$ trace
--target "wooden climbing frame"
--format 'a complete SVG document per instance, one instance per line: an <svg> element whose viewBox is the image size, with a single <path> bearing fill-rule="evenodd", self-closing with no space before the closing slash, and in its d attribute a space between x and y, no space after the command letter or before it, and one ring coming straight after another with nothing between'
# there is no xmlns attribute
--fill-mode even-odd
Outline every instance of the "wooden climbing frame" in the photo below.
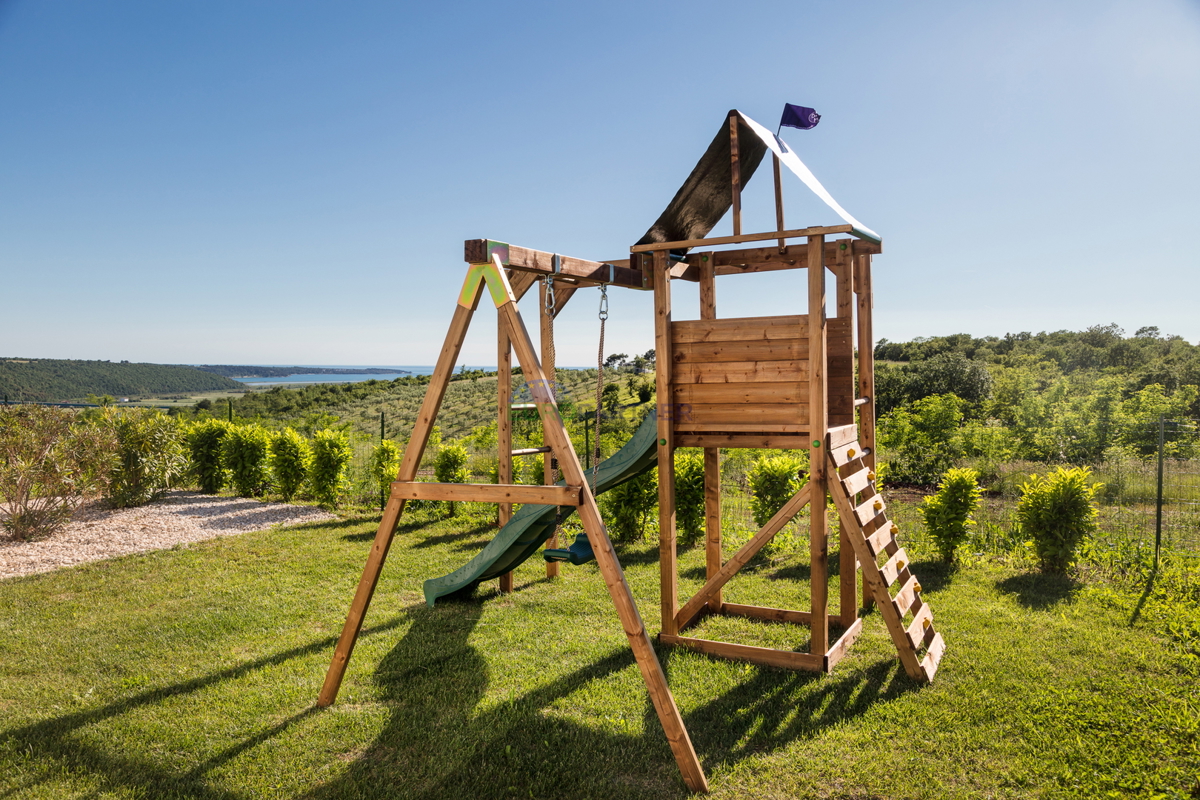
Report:
<svg viewBox="0 0 1200 800"><path fill-rule="evenodd" d="M660 641L711 655L779 667L830 672L864 628L863 610L876 604L909 677L931 682L945 648L876 485L871 261L882 245L852 224L785 229L778 154L774 156L776 229L743 234L740 195L743 181L737 112L730 112L728 138L734 235L642 243L631 247L628 260L590 261L484 239L466 241L467 277L318 700L319 707L334 703L406 501L416 499L496 502L501 525L511 519L513 502L575 507L684 780L693 791L707 791L707 781L611 543L581 463L560 416L553 388L553 316L580 287L606 285L653 291L656 360L660 563ZM479 485L417 483L417 471L474 312L486 291L497 309L499 483ZM721 536L720 448L754 448L808 451L810 469L803 487L743 546L726 559ZM724 591L741 569L805 507L809 507L810 602L807 609L781 609L729 602ZM680 446L704 449L705 583L691 598L679 598L674 487L674 450ZM717 317L715 277L793 269L807 269L807 297L797 299L795 315L724 319ZM727 615L810 627L807 653L695 638L684 633L706 615ZM540 418L547 447L512 451L511 382L514 352ZM554 309L548 309L545 283L540 289L540 358L516 304L535 283L548 276L554 279ZM699 283L700 320L673 321L671 292L674 281ZM828 498L840 520L836 612L830 611ZM512 457L541 454L543 459L543 486L512 485ZM827 274L832 274L836 315L827 317ZM512 572L499 576L500 590L512 591ZM566 485L554 485L555 462ZM547 575L557 575L558 563L547 563Z"/></svg>

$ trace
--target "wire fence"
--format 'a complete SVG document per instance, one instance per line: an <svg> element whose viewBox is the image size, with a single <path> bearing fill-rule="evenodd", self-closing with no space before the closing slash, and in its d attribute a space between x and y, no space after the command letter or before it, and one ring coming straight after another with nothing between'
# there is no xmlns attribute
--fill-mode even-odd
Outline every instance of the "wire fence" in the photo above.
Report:
<svg viewBox="0 0 1200 800"><path fill-rule="evenodd" d="M1193 419L1162 420L1141 433L1148 444L1141 452L1115 451L1101 463L1090 465L1093 481L1103 484L1099 494L1098 530L1092 542L1098 556L1136 551L1153 555L1156 561L1165 552L1200 564L1200 458L1195 445L1200 439L1200 421ZM1001 545L1016 538L1015 508L1020 495L1020 486L1032 473L1043 474L1055 467L1046 463L1012 462L996 466L997 473L976 517L982 539Z"/></svg>

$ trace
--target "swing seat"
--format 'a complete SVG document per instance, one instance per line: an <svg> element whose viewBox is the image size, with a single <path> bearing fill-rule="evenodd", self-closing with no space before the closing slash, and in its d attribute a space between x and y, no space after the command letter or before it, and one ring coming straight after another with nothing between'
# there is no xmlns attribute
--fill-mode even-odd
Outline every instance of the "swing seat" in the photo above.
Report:
<svg viewBox="0 0 1200 800"><path fill-rule="evenodd" d="M543 551L543 557L548 562L568 562L574 565L580 565L594 560L594 553L586 533L579 533L570 547L565 549L547 549Z"/></svg>

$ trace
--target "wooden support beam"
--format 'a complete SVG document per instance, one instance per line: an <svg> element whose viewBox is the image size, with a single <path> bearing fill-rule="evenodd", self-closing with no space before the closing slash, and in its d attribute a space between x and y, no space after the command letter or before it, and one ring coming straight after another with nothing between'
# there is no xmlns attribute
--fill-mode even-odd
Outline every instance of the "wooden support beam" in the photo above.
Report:
<svg viewBox="0 0 1200 800"><path fill-rule="evenodd" d="M708 792L708 783L649 637L602 520L596 502L551 393L545 390L547 383L532 343L514 303L504 303L497 307L501 315L507 318L517 356L528 383L533 387L546 438L557 454L567 484L581 485L582 495L578 513L612 600L685 783L694 792Z"/></svg>
<svg viewBox="0 0 1200 800"><path fill-rule="evenodd" d="M676 521L674 488L673 433L677 408L670 393L673 362L672 337L671 289L668 275L671 265L664 250L653 253L656 369L657 421L658 435L657 458L659 511L660 582L661 631L669 635L677 634L676 619L678 600L676 549Z"/></svg>
<svg viewBox="0 0 1200 800"><path fill-rule="evenodd" d="M839 549L838 553L839 569L839 594L838 617L842 626L849 628L858 617L858 582L857 559L848 537L850 532L843 526L839 525ZM839 268L836 273L836 289L837 317L852 326L855 307L854 298L855 257L851 248L838 248L836 258ZM831 450L843 445L847 439L856 440L856 426L850 424L831 429L828 436L828 448Z"/></svg>
<svg viewBox="0 0 1200 800"><path fill-rule="evenodd" d="M464 259L469 263L490 263L492 255L499 256L502 266L513 270L533 272L537 275L556 275L577 281L582 285L595 285L603 283L638 289L648 288L641 271L622 266L566 256L485 239L473 239L464 241Z"/></svg>
<svg viewBox="0 0 1200 800"><path fill-rule="evenodd" d="M825 654L818 655L788 651L680 636L659 635L660 641L665 644L681 646L714 656L781 668L814 671L827 671Z"/></svg>
<svg viewBox="0 0 1200 800"><path fill-rule="evenodd" d="M808 484L811 499L810 556L812 627L812 652L824 654L828 649L828 537L826 511L827 477L826 460L823 453L827 446L827 375L825 271L823 267L824 237L817 233L809 237L808 302L810 386L809 391L809 431L813 445L810 455L810 479Z"/></svg>
<svg viewBox="0 0 1200 800"><path fill-rule="evenodd" d="M716 447L704 447L705 538L706 579L711 579L719 572L722 562L720 450ZM699 254L700 274L699 288L700 300L700 315L702 320L716 320L715 273L711 253ZM717 590L708 602L709 609L716 613L721 612L723 603L721 590Z"/></svg>
<svg viewBox="0 0 1200 800"><path fill-rule="evenodd" d="M398 481L392 484L392 497L404 500L420 500L497 503L527 503L545 505L578 506L581 501L579 486L564 486L509 484L466 484Z"/></svg>
<svg viewBox="0 0 1200 800"><path fill-rule="evenodd" d="M782 609L767 607L730 603L726 602L723 606L722 613L728 616L737 616L776 622L804 625L811 625L811 613L806 611Z"/></svg>
<svg viewBox="0 0 1200 800"><path fill-rule="evenodd" d="M807 483L772 517L754 537L737 551L712 578L708 579L702 588L681 608L676 616L677 627L685 627L705 606L715 593L719 590L809 502L810 489Z"/></svg>
<svg viewBox="0 0 1200 800"><path fill-rule="evenodd" d="M730 140L731 176L732 200L732 222L733 232L735 236L742 234L741 214L741 187L740 164L738 135L739 117L736 113L731 113L729 117Z"/></svg>
<svg viewBox="0 0 1200 800"><path fill-rule="evenodd" d="M862 632L863 620L856 617L826 654L827 665L826 670L830 671L845 656L849 649Z"/></svg>
<svg viewBox="0 0 1200 800"><path fill-rule="evenodd" d="M873 293L871 277L871 255L855 256L854 290L857 298L856 329L856 345L858 360L858 396L867 402L857 405L859 437L860 443L870 450L864 460L869 469L874 473L876 466L875 450L876 446L875 385L873 347ZM863 608L869 608L872 601L871 593L863 575Z"/></svg>
<svg viewBox="0 0 1200 800"><path fill-rule="evenodd" d="M773 164L773 173L775 196L776 222L777 230L785 230L781 172L781 163L778 155L772 152ZM778 240L779 253L783 253L786 249L786 240L782 238Z"/></svg>
<svg viewBox="0 0 1200 800"><path fill-rule="evenodd" d="M728 236L644 244L631 247L631 253L653 252L659 250L671 250L684 249L776 239L787 239L838 234L854 234L853 225L836 225L834 226L818 226L807 228Z"/></svg>
<svg viewBox="0 0 1200 800"><path fill-rule="evenodd" d="M406 448L398 474L398 480L414 481L430 434L459 355L465 335L482 294L482 283L472 283L468 274L430 381ZM402 499L391 497L386 505L375 537L317 701L319 707L329 706L335 701L366 613L370 603L405 504Z"/></svg>

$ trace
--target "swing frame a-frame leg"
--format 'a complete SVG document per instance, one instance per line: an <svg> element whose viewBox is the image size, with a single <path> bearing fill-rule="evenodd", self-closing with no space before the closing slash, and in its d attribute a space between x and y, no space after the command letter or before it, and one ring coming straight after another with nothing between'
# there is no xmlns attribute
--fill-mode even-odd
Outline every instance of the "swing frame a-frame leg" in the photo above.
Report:
<svg viewBox="0 0 1200 800"><path fill-rule="evenodd" d="M468 328L486 285L501 317L526 380L532 391L547 440L569 485L581 485L581 501L577 511L655 709L686 785L694 792L708 792L708 783L605 527L583 469L558 410L554 394L520 314L511 287L498 256L490 263L470 265L450 326L398 474L398 481L413 481ZM331 706L336 697L406 502L392 494L385 510L317 702L318 707Z"/></svg>

